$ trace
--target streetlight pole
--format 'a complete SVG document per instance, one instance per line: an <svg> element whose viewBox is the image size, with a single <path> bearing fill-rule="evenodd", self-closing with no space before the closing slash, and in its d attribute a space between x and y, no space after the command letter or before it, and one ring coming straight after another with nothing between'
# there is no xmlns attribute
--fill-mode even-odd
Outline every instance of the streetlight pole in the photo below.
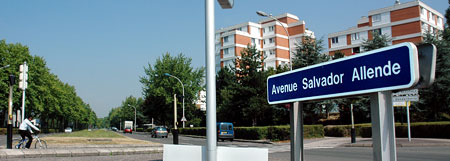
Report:
<svg viewBox="0 0 450 161"><path fill-rule="evenodd" d="M185 97L184 92L184 86L180 79L168 73L164 73L164 75L175 78L175 79L179 81L179 82L182 86L182 98L183 96L182 101L182 120L181 120L183 124L183 128L185 128L185 121L186 123L185 113L184 98Z"/></svg>
<svg viewBox="0 0 450 161"><path fill-rule="evenodd" d="M287 29L279 20L275 18L270 14L268 14L262 11L258 11L256 12L259 16L271 18L272 19L279 23L280 23L281 27L282 26L286 33L288 38L288 46L289 58L290 70L292 70L292 61L290 49L290 37L289 33Z"/></svg>
<svg viewBox="0 0 450 161"><path fill-rule="evenodd" d="M129 104L128 105L129 107L133 107L135 111L134 114L135 114L134 117L134 131L136 131L136 107L132 106Z"/></svg>
<svg viewBox="0 0 450 161"><path fill-rule="evenodd" d="M1 69L3 69L9 67L11 65L7 65L0 68Z"/></svg>

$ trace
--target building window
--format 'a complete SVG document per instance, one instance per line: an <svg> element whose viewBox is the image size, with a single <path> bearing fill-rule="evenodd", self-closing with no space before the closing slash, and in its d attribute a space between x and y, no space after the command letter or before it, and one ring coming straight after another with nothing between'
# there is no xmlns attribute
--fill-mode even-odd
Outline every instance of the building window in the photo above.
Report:
<svg viewBox="0 0 450 161"><path fill-rule="evenodd" d="M265 28L262 28L262 32L265 33Z"/></svg>
<svg viewBox="0 0 450 161"><path fill-rule="evenodd" d="M269 50L270 55L275 55L276 53L275 49L271 49L273 50Z"/></svg>
<svg viewBox="0 0 450 161"><path fill-rule="evenodd" d="M359 40L360 38L360 37L359 33L355 33L351 34L351 39L354 40Z"/></svg>
<svg viewBox="0 0 450 161"><path fill-rule="evenodd" d="M225 36L223 39L224 44L225 43L228 42L228 36Z"/></svg>
<svg viewBox="0 0 450 161"><path fill-rule="evenodd" d="M254 38L251 38L251 41L252 45L255 45L256 42Z"/></svg>
<svg viewBox="0 0 450 161"><path fill-rule="evenodd" d="M227 48L222 51L224 51L224 55L228 55L229 53L229 49Z"/></svg>
<svg viewBox="0 0 450 161"><path fill-rule="evenodd" d="M332 39L332 44L336 44L340 42L338 42L338 37L334 37L330 39Z"/></svg>
<svg viewBox="0 0 450 161"><path fill-rule="evenodd" d="M373 31L373 35L377 35L375 34L380 35L382 34L381 29L381 28L377 29L374 29Z"/></svg>
<svg viewBox="0 0 450 161"><path fill-rule="evenodd" d="M269 32L273 32L274 30L274 26L269 26L268 28Z"/></svg>
<svg viewBox="0 0 450 161"><path fill-rule="evenodd" d="M356 48L352 48L352 50L353 52L351 53L360 53L360 47L354 47Z"/></svg>
<svg viewBox="0 0 450 161"><path fill-rule="evenodd" d="M373 15L372 18L372 22L380 22L381 20L381 14L375 14L377 15Z"/></svg>
<svg viewBox="0 0 450 161"><path fill-rule="evenodd" d="M275 43L274 42L274 38L269 38L269 44Z"/></svg>

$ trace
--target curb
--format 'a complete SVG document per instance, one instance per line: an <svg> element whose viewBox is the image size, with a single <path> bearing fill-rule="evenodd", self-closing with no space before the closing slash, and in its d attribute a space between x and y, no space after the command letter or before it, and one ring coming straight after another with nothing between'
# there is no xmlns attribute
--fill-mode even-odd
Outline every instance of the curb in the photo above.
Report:
<svg viewBox="0 0 450 161"><path fill-rule="evenodd" d="M233 139L233 141L242 142L260 143L265 144L272 144L274 143L269 140L253 140L237 139ZM201 138L206 139L206 136L189 135L188 135L182 135L182 136L194 138Z"/></svg>
<svg viewBox="0 0 450 161"><path fill-rule="evenodd" d="M409 144L405 144L399 143L401 144L396 144L396 147L429 147L446 146L450 146L450 143L423 143ZM371 143L365 143L361 144L355 143L357 144L344 144L340 146L343 147L373 147L373 144Z"/></svg>
<svg viewBox="0 0 450 161"><path fill-rule="evenodd" d="M131 148L127 147L121 148L112 148L90 149L0 149L0 159L23 158L35 158L56 157L71 157L94 156L102 156L125 155L142 154L163 153L163 146L154 146L152 147L143 147Z"/></svg>

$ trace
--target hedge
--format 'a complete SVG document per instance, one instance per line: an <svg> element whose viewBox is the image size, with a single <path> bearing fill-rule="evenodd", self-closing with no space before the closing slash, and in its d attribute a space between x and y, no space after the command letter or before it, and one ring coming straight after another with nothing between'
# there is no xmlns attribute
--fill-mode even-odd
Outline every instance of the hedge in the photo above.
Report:
<svg viewBox="0 0 450 161"><path fill-rule="evenodd" d="M288 124L283 126L274 126L252 127L234 127L235 135L235 139L261 140L272 140L276 141L281 140L290 140L289 134L290 136L290 128ZM324 131L322 125L304 125L304 138L318 138L324 136ZM184 128L180 129L180 134L191 135L195 135L206 136L206 127L196 127L194 128Z"/></svg>
<svg viewBox="0 0 450 161"><path fill-rule="evenodd" d="M416 123L411 123L411 137L418 138L450 138L450 122L420 122ZM351 125L337 125L333 126L324 126L325 136L341 137L346 136L350 136L350 131ZM371 137L372 133L371 132L371 124L365 124L361 125L355 125L356 136L367 137ZM408 135L407 128L407 124L402 124L396 123L395 132L397 137L407 137Z"/></svg>

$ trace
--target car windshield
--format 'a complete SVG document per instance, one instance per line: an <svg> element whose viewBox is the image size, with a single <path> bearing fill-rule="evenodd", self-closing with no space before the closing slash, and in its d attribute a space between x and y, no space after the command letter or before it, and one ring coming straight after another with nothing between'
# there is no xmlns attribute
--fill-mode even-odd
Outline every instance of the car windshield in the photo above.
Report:
<svg viewBox="0 0 450 161"><path fill-rule="evenodd" d="M157 130L158 131L166 131L166 129L162 127L158 127Z"/></svg>

